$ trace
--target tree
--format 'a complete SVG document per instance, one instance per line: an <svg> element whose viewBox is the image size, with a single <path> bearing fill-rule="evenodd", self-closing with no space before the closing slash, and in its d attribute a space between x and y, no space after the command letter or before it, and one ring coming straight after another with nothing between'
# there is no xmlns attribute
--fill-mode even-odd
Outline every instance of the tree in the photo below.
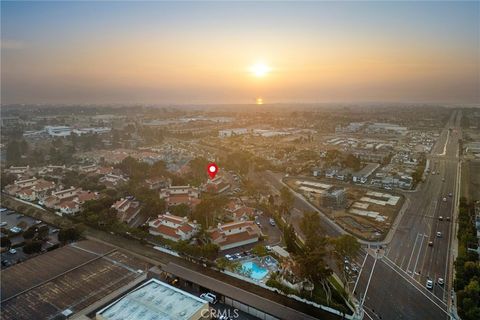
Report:
<svg viewBox="0 0 480 320"><path fill-rule="evenodd" d="M300 222L300 227L305 236L306 240L310 239L313 241L319 234L319 233L322 229L320 221L319 213L315 211L310 211L304 213L302 218Z"/></svg>
<svg viewBox="0 0 480 320"><path fill-rule="evenodd" d="M327 303L329 303L331 299L331 291L328 279L332 272L326 264L324 260L326 253L324 246L320 245L315 246L306 246L305 250L295 258L299 266L301 275L306 279L311 282L315 285L321 285L323 288L327 298Z"/></svg>
<svg viewBox="0 0 480 320"><path fill-rule="evenodd" d="M64 243L74 241L79 240L81 235L78 229L74 227L71 228L63 229L62 229L59 231L58 236L58 240Z"/></svg>
<svg viewBox="0 0 480 320"><path fill-rule="evenodd" d="M286 187L284 185L280 191L281 205L283 213L288 215L288 217L290 216L290 212L293 207L295 198L291 191Z"/></svg>
<svg viewBox="0 0 480 320"><path fill-rule="evenodd" d="M37 253L41 251L42 247L42 241L32 241L25 244L25 246L23 248L23 252L27 254Z"/></svg>
<svg viewBox="0 0 480 320"><path fill-rule="evenodd" d="M268 253L264 245L258 244L252 249L252 253L258 256L266 256Z"/></svg>
<svg viewBox="0 0 480 320"><path fill-rule="evenodd" d="M358 171L359 170L361 166L361 162L359 158L355 157L353 154L349 153L345 158L343 162L343 164L347 167L354 169L356 171Z"/></svg>
<svg viewBox="0 0 480 320"><path fill-rule="evenodd" d="M7 163L12 164L18 164L21 158L22 153L21 152L19 141L15 140L14 140L7 142L6 151L6 159Z"/></svg>
<svg viewBox="0 0 480 320"><path fill-rule="evenodd" d="M346 234L334 239L334 241L335 251L343 257L347 257L352 258L356 256L360 250L360 244L355 237L354 237L350 235Z"/></svg>
<svg viewBox="0 0 480 320"><path fill-rule="evenodd" d="M188 216L190 212L191 211L189 206L186 204L183 203L178 205L172 206L170 206L168 210L171 214L183 217Z"/></svg>
<svg viewBox="0 0 480 320"><path fill-rule="evenodd" d="M0 237L0 245L1 247L5 247L10 248L11 244L11 240L7 237Z"/></svg>
<svg viewBox="0 0 480 320"><path fill-rule="evenodd" d="M219 249L218 245L217 245L213 243L207 243L201 247L202 256L206 258L211 260L211 259L215 258L218 254Z"/></svg>
<svg viewBox="0 0 480 320"><path fill-rule="evenodd" d="M297 253L298 249L296 242L296 236L295 231L292 225L289 225L284 227L283 234L285 243L288 251L292 253Z"/></svg>

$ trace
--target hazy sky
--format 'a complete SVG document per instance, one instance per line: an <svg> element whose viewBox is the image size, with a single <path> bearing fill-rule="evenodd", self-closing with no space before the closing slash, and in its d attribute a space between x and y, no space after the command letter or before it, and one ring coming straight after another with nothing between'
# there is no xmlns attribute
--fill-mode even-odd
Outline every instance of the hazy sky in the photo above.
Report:
<svg viewBox="0 0 480 320"><path fill-rule="evenodd" d="M480 2L273 2L141 2L7 2L1 1L1 103L204 103L249 103L261 96L265 102L351 102L382 101L479 103L480 73ZM266 64L272 71L259 79L249 71L249 67L258 62Z"/></svg>

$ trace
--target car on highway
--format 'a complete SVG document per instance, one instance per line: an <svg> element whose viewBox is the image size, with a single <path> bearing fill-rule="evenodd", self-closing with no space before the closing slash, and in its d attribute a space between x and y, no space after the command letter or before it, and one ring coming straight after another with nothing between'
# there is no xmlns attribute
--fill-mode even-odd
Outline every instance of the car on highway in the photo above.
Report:
<svg viewBox="0 0 480 320"><path fill-rule="evenodd" d="M431 290L432 288L433 290L433 281L429 279L426 281L426 288Z"/></svg>
<svg viewBox="0 0 480 320"><path fill-rule="evenodd" d="M437 281L438 284L440 285L444 285L444 279L442 278L438 278Z"/></svg>
<svg viewBox="0 0 480 320"><path fill-rule="evenodd" d="M438 231L437 230L436 236L439 238L443 237L442 236L442 232Z"/></svg>

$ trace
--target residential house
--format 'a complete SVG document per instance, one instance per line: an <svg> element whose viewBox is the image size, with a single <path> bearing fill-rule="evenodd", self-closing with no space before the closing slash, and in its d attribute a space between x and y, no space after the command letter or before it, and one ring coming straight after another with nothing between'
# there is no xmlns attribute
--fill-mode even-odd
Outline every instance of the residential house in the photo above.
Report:
<svg viewBox="0 0 480 320"><path fill-rule="evenodd" d="M171 187L161 189L159 194L160 198L166 201L167 206L172 206L181 204L185 204L192 208L196 206L200 201L199 197L201 192L197 189L188 185L186 186L169 186Z"/></svg>
<svg viewBox="0 0 480 320"><path fill-rule="evenodd" d="M187 217L180 217L167 213L159 216L154 220L149 222L149 233L153 235L159 235L167 239L174 241L178 241L182 240L185 241L191 239L198 231L200 227L196 222L190 222Z"/></svg>
<svg viewBox="0 0 480 320"><path fill-rule="evenodd" d="M147 187L151 190L157 190L159 189L168 187L171 183L171 179L163 177L156 177L154 178L150 178L145 180L145 183Z"/></svg>
<svg viewBox="0 0 480 320"><path fill-rule="evenodd" d="M105 175L99 179L99 182L103 184L108 188L114 188L128 181L129 180L121 175L107 174Z"/></svg>
<svg viewBox="0 0 480 320"><path fill-rule="evenodd" d="M230 184L225 181L224 180L221 176L217 176L217 177L213 179L209 179L205 185L203 186L203 190L207 192L218 194L220 194L226 191L230 188Z"/></svg>
<svg viewBox="0 0 480 320"><path fill-rule="evenodd" d="M115 202L112 206L117 212L117 217L119 220L128 224L134 219L135 219L141 210L141 205L139 201L135 201L132 197L126 197L128 198L123 198Z"/></svg>
<svg viewBox="0 0 480 320"><path fill-rule="evenodd" d="M255 215L255 209L250 207L245 206L243 203L233 200L231 200L227 205L226 210L225 208L226 214L226 216L234 221L243 221L247 220L251 218Z"/></svg>
<svg viewBox="0 0 480 320"><path fill-rule="evenodd" d="M225 250L241 246L258 242L262 234L260 228L252 221L241 221L224 224L218 224L217 228L211 229L208 231L213 243L217 244L221 250Z"/></svg>

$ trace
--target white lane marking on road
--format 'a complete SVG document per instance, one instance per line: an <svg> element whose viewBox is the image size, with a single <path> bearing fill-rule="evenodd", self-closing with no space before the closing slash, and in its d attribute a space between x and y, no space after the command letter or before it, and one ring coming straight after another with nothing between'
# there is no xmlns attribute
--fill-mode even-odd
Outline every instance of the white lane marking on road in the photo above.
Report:
<svg viewBox="0 0 480 320"><path fill-rule="evenodd" d="M366 296L367 298L367 294L370 282L377 262L379 260L377 256L376 255L375 259L367 284L363 298L362 303L361 301L361 305L362 307L365 301Z"/></svg>
<svg viewBox="0 0 480 320"><path fill-rule="evenodd" d="M425 293L416 286L417 285L412 284L409 278L410 277L406 277L399 272L394 268L388 264L386 262L385 265L386 265L399 275L405 280L413 287L428 299L441 310L446 314L449 315L449 313L445 310ZM443 304L446 309L447 305L442 301L441 300L441 304Z"/></svg>
<svg viewBox="0 0 480 320"><path fill-rule="evenodd" d="M374 320L368 313L364 310L364 314L368 316L369 319Z"/></svg>
<svg viewBox="0 0 480 320"><path fill-rule="evenodd" d="M414 277L414 276L417 271L417 266L421 251L422 251L423 247L423 242L426 236L427 238L428 236L424 234L421 239L422 239L420 245L416 260L414 267L412 271L412 277Z"/></svg>
<svg viewBox="0 0 480 320"><path fill-rule="evenodd" d="M408 273L397 265L392 260L385 257L387 261L393 265L393 267L389 265L391 268L396 267L400 270L399 271L405 274L405 276L410 277L411 277L409 273ZM421 287L423 286L419 281L412 277L411 280L412 281L415 283L416 283ZM384 262L385 263L388 265L389 264L385 262L385 259ZM414 285L413 282L412 285Z"/></svg>
<svg viewBox="0 0 480 320"><path fill-rule="evenodd" d="M409 260L406 271L409 272L410 266L411 261L415 250L418 238L420 235L420 233L418 233L415 240Z"/></svg>
<svg viewBox="0 0 480 320"><path fill-rule="evenodd" d="M400 268L403 269L404 261L405 263L406 256L403 256L402 263L401 261Z"/></svg>
<svg viewBox="0 0 480 320"><path fill-rule="evenodd" d="M358 274L357 279L352 292L354 293L360 278L363 270L364 268L365 263L369 255L366 251L364 260L360 269L359 276Z"/></svg>

